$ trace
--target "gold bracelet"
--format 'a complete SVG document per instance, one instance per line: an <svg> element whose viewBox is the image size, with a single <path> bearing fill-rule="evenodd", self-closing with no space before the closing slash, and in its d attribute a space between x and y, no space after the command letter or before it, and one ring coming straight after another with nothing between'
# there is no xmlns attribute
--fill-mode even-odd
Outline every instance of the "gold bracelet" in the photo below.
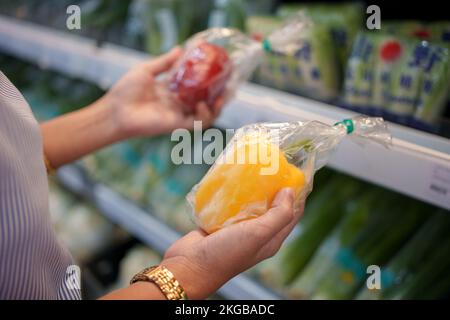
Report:
<svg viewBox="0 0 450 320"><path fill-rule="evenodd" d="M56 170L53 167L45 154L45 152L43 155L46 168L47 172L47 174L51 175L55 173Z"/></svg>
<svg viewBox="0 0 450 320"><path fill-rule="evenodd" d="M184 290L172 273L166 267L162 266L153 266L143 270L137 274L131 279L130 284L140 281L152 282L156 284L168 300L187 300L187 296Z"/></svg>

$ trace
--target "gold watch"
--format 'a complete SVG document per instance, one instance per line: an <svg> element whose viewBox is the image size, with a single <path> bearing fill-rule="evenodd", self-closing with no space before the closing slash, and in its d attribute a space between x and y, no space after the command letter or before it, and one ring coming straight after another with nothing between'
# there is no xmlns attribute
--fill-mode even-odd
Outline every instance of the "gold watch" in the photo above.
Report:
<svg viewBox="0 0 450 320"><path fill-rule="evenodd" d="M145 269L138 273L131 279L130 284L140 281L154 282L157 285L168 300L187 300L187 295L182 287L171 272L167 268L163 266L154 266Z"/></svg>

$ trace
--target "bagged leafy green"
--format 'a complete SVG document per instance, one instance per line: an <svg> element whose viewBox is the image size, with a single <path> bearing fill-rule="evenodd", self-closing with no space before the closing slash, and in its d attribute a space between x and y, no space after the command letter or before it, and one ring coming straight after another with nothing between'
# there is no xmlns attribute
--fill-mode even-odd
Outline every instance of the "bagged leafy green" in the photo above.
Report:
<svg viewBox="0 0 450 320"><path fill-rule="evenodd" d="M390 92L392 84L393 73L396 65L401 61L405 59L407 53L406 49L406 42L394 36L385 34L378 34L371 36L376 39L376 50L374 67L372 92L370 106L376 110L378 114L383 114L380 112L389 105L390 99Z"/></svg>
<svg viewBox="0 0 450 320"><path fill-rule="evenodd" d="M428 45L426 42L408 41L401 50L406 50L406 54L395 66L391 74L390 85L389 101L387 109L394 117L397 122L407 123L414 113L416 105L419 97L423 74L423 69L422 65L423 58L422 53Z"/></svg>
<svg viewBox="0 0 450 320"><path fill-rule="evenodd" d="M285 4L279 7L276 14L282 18L286 18L303 9L317 23L325 26L330 32L341 68L344 67L349 55L354 38L361 27L363 22L364 12L364 8L361 3L355 2L338 4L330 3L315 3L293 4Z"/></svg>
<svg viewBox="0 0 450 320"><path fill-rule="evenodd" d="M327 28L319 23L315 23L307 13L301 12L296 15L301 15L304 25L296 40L297 49L290 53L277 51L274 47L267 53L264 56L257 81L262 84L295 93L311 97L316 99L329 101L333 99L337 96L339 87L339 72L337 62L333 48L333 44L331 36ZM270 23L265 23L263 18L255 19L249 19L248 26L248 33L253 34L264 33L271 26L276 26L278 22L276 18ZM258 26L266 24L262 29Z"/></svg>
<svg viewBox="0 0 450 320"><path fill-rule="evenodd" d="M449 49L439 46L431 45L428 43L424 43L420 48L421 52L417 53L419 55L425 56L423 66L423 73L421 86L419 91L419 95L414 116L418 120L424 123L432 125L436 122L439 116L443 113L446 102L449 96L450 64Z"/></svg>
<svg viewBox="0 0 450 320"><path fill-rule="evenodd" d="M374 67L376 59L377 44L377 38L370 34L361 32L357 35L352 48L351 54L348 60L345 75L343 93L343 103L349 106L361 108L366 108L370 105L372 98L372 90L374 79Z"/></svg>

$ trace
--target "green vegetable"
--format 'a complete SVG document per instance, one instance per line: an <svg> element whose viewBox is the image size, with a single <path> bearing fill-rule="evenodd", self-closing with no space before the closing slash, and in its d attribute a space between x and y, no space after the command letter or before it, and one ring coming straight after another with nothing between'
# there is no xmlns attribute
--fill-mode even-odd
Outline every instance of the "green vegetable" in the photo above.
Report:
<svg viewBox="0 0 450 320"><path fill-rule="evenodd" d="M313 191L310 198L306 201L305 213L300 223L298 236L283 247L272 262L271 266L261 271L263 279L268 283L280 287L293 281L302 270L322 241L329 233L344 214L343 199L351 199L357 194L360 189L360 184L356 181L352 179L340 176L321 186L316 195Z"/></svg>
<svg viewBox="0 0 450 320"><path fill-rule="evenodd" d="M386 295L386 299L431 299L440 298L443 293L448 293L450 287L448 286L450 282L448 271L450 267L450 261L449 257L450 247L450 237L446 236L441 242L434 244L438 247L428 259L422 261L422 265L419 271L411 276L411 280L398 287L398 290L393 290Z"/></svg>
<svg viewBox="0 0 450 320"><path fill-rule="evenodd" d="M279 7L276 15L284 19L291 17L299 11L303 10L312 18L314 22L325 26L330 34L332 39L334 48L340 65L339 71L342 72L346 62L350 53L352 43L356 34L361 27L363 22L361 13L364 9L360 3L345 3L341 4L321 3L307 3L303 4L285 4Z"/></svg>
<svg viewBox="0 0 450 320"><path fill-rule="evenodd" d="M383 266L388 260L405 242L414 232L417 227L429 216L429 212L424 212L426 207L421 203L414 201L410 201L403 203L394 197L391 201L386 201L390 197L387 195L377 210L378 214L355 236L348 246L341 248L335 258L335 265L329 269L327 276L320 283L312 296L313 299L351 299L364 281L366 274L366 267L370 265Z"/></svg>
<svg viewBox="0 0 450 320"><path fill-rule="evenodd" d="M325 239L303 271L287 289L287 295L291 298L308 298L314 291L319 283L327 274L334 263L334 257L338 252L340 247L346 247L364 226L372 219L373 209L383 197L386 192L377 188L370 188L354 202L350 202L345 205L345 215L342 220L335 228L331 235Z"/></svg>
<svg viewBox="0 0 450 320"><path fill-rule="evenodd" d="M377 290L370 290L365 287L358 297L361 299L383 299L387 296L395 295L395 291L401 291L403 286L410 281L414 281L414 274L421 269L425 261L437 250L441 250L440 243L447 238L447 233L450 227L450 216L444 212L438 211L423 225L413 237L390 261L386 266L382 268L382 278L381 289Z"/></svg>
<svg viewBox="0 0 450 320"><path fill-rule="evenodd" d="M326 27L309 19L309 17L305 16L305 25L298 44L299 48L295 53L289 54L282 53L275 50L266 53L261 64L257 81L262 84L283 90L300 94L322 100L331 100L337 96L339 87L339 78L338 67L333 47L332 38ZM271 23L265 23L268 19L251 17L247 24L249 33L261 37L269 32L270 27L276 28L279 24L278 19L273 19Z"/></svg>
<svg viewBox="0 0 450 320"><path fill-rule="evenodd" d="M348 60L345 76L343 97L344 103L351 106L364 107L369 106L372 99L372 89L374 78L374 73L373 75L377 46L376 38L372 35L367 33L359 33L356 37L352 49L350 57Z"/></svg>
<svg viewBox="0 0 450 320"><path fill-rule="evenodd" d="M450 58L448 49L440 46L429 45L428 59L426 61L423 66L423 74L421 86L415 113L415 118L429 124L434 124L444 110L449 94L450 68Z"/></svg>
<svg viewBox="0 0 450 320"><path fill-rule="evenodd" d="M389 102L387 109L396 116L399 117L398 120L403 122L405 117L408 117L413 115L419 96L423 75L423 70L421 62L417 56L417 52L426 49L427 43L419 42L407 42L404 47L406 54L405 58L396 64L392 72L390 81L391 88L389 96Z"/></svg>
<svg viewBox="0 0 450 320"><path fill-rule="evenodd" d="M395 67L399 62L405 59L406 53L406 43L397 37L390 35L378 34L373 36L376 40L376 50L374 67L372 92L370 106L380 109L384 109L389 104L390 98L390 91L392 84L392 74ZM394 51L397 47L398 52L396 53L391 51L390 55L387 50L394 45Z"/></svg>

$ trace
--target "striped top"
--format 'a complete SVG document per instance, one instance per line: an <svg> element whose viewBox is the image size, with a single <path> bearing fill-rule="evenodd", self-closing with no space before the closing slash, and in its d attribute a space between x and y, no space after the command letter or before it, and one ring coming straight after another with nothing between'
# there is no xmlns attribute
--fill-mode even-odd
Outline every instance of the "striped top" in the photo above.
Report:
<svg viewBox="0 0 450 320"><path fill-rule="evenodd" d="M52 227L49 213L48 194L48 183L44 161L42 139L39 126L24 98L0 70L0 299L81 299L77 278L73 273L74 269L72 259L68 251L61 246Z"/></svg>

